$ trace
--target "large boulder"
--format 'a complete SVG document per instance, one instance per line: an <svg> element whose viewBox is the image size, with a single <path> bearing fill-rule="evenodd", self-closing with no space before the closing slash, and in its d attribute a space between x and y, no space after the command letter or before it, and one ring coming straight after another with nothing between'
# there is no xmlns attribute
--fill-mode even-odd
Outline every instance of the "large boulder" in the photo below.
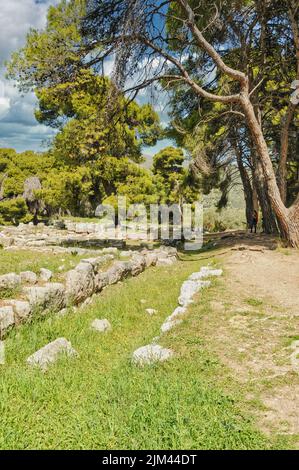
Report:
<svg viewBox="0 0 299 470"><path fill-rule="evenodd" d="M156 362L161 362L165 361L169 359L173 356L173 351L169 349L164 348L157 344L151 344L146 346L145 346L138 349L133 353L132 362L137 365L143 366L152 364Z"/></svg>
<svg viewBox="0 0 299 470"><path fill-rule="evenodd" d="M104 265L108 263L114 259L114 256L111 254L107 254L99 257L82 259L81 262L81 263L85 263L90 264L93 268L95 274L97 274Z"/></svg>
<svg viewBox="0 0 299 470"><path fill-rule="evenodd" d="M44 282L48 282L52 279L53 275L52 271L48 269L44 268L41 268L40 271L40 279Z"/></svg>
<svg viewBox="0 0 299 470"><path fill-rule="evenodd" d="M10 273L8 274L7 274L0 276L0 290L11 289L15 289L21 286L21 280L20 276L15 273Z"/></svg>
<svg viewBox="0 0 299 470"><path fill-rule="evenodd" d="M136 255L133 256L131 261L129 262L131 267L131 272L132 276L136 276L143 272L145 270L146 266L146 259L144 256L136 254Z"/></svg>
<svg viewBox="0 0 299 470"><path fill-rule="evenodd" d="M95 277L93 267L90 263L81 263L73 270L67 272L66 277L66 292L68 300L77 304L82 302L93 294L95 287Z"/></svg>
<svg viewBox="0 0 299 470"><path fill-rule="evenodd" d="M145 255L146 267L156 266L158 260L158 256L157 254L153 252L150 252Z"/></svg>
<svg viewBox="0 0 299 470"><path fill-rule="evenodd" d="M175 327L182 323L183 320L179 319L174 320L174 319L170 320L165 321L161 327L161 332L164 333L169 331Z"/></svg>
<svg viewBox="0 0 299 470"><path fill-rule="evenodd" d="M112 267L108 269L106 273L108 277L108 284L110 285L115 284L123 279L128 276L131 272L131 262L124 262L121 261L114 263Z"/></svg>
<svg viewBox="0 0 299 470"><path fill-rule="evenodd" d="M107 273L108 272L99 272L96 276L95 278L94 285L95 292L98 293L102 291L105 287L109 285L109 277Z"/></svg>
<svg viewBox="0 0 299 470"><path fill-rule="evenodd" d="M171 266L177 261L175 257L163 257L163 255L161 255L158 259L156 264L158 265L156 266Z"/></svg>
<svg viewBox="0 0 299 470"><path fill-rule="evenodd" d="M193 281L189 280L184 282L181 288L180 296L178 300L180 305L184 307L185 307L192 303L194 295L200 290L201 286L201 282L199 281Z"/></svg>
<svg viewBox="0 0 299 470"><path fill-rule="evenodd" d="M54 363L58 360L59 356L64 355L72 357L73 356L77 356L77 352L73 349L71 343L64 338L58 338L58 339L48 344L30 356L27 360L28 364L40 367L42 370L46 370L50 364Z"/></svg>
<svg viewBox="0 0 299 470"><path fill-rule="evenodd" d="M37 286L23 289L25 292L29 301L30 307L33 312L37 312L45 314L49 311L58 311L62 309L66 306L66 302L65 285L58 283L49 283L42 286Z"/></svg>
<svg viewBox="0 0 299 470"><path fill-rule="evenodd" d="M17 300L10 300L6 302L6 304L11 306L14 311L16 324L24 321L30 317L31 312L31 308L29 302L25 301Z"/></svg>
<svg viewBox="0 0 299 470"><path fill-rule="evenodd" d="M106 319L97 319L93 321L91 325L91 328L99 332L106 332L110 331L112 327L111 326L110 322Z"/></svg>
<svg viewBox="0 0 299 470"><path fill-rule="evenodd" d="M33 285L37 283L37 276L34 272L30 271L23 271L25 272L21 272L20 275L21 282L24 283Z"/></svg>
<svg viewBox="0 0 299 470"><path fill-rule="evenodd" d="M14 312L12 307L10 306L2 306L4 307L0 307L0 337L1 337L6 333L9 328L13 326L15 322L14 317Z"/></svg>

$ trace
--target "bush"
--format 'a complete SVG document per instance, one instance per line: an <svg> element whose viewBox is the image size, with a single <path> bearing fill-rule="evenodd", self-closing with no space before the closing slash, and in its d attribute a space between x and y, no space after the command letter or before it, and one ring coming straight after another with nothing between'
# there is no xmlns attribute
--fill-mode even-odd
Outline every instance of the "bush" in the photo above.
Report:
<svg viewBox="0 0 299 470"><path fill-rule="evenodd" d="M214 208L210 208L205 210L204 211L204 231L212 233L213 232L220 232L228 230L235 230L239 229L243 230L246 228L245 211L242 209L238 209L228 208L218 211Z"/></svg>
<svg viewBox="0 0 299 470"><path fill-rule="evenodd" d="M12 224L17 225L22 222L27 223L32 220L32 216L29 212L25 201L23 197L17 197L17 198L6 200L0 202L0 224L5 225Z"/></svg>

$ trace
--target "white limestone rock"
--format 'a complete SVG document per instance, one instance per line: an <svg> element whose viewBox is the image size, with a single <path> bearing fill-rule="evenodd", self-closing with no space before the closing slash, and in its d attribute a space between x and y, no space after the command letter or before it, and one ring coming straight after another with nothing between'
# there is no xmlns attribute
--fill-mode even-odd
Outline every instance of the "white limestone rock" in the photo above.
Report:
<svg viewBox="0 0 299 470"><path fill-rule="evenodd" d="M179 319L175 320L166 321L161 327L161 332L164 333L169 331L183 322L183 320Z"/></svg>
<svg viewBox="0 0 299 470"><path fill-rule="evenodd" d="M68 299L76 304L82 302L93 294L94 290L95 277L92 265L88 263L80 263L75 269L70 271L66 273L66 294Z"/></svg>
<svg viewBox="0 0 299 470"><path fill-rule="evenodd" d="M181 291L180 296L178 300L180 306L185 307L189 305L193 302L193 298L195 294L199 292L201 288L209 287L211 283L210 281L195 281L189 280L184 282L181 288Z"/></svg>
<svg viewBox="0 0 299 470"><path fill-rule="evenodd" d="M171 266L177 261L175 257L159 257L156 264L158 265L156 266Z"/></svg>
<svg viewBox="0 0 299 470"><path fill-rule="evenodd" d="M48 344L33 354L27 359L27 364L40 367L44 371L47 369L49 365L55 363L59 358L59 356L64 355L71 357L79 355L72 347L71 343L64 338L59 338L54 341Z"/></svg>
<svg viewBox="0 0 299 470"><path fill-rule="evenodd" d="M40 279L44 282L48 282L52 279L53 275L52 271L49 270L44 268L41 268L40 271Z"/></svg>
<svg viewBox="0 0 299 470"><path fill-rule="evenodd" d="M159 312L155 309L150 308L146 309L146 313L151 316L152 316L158 313Z"/></svg>
<svg viewBox="0 0 299 470"><path fill-rule="evenodd" d="M20 273L20 278L22 283L26 283L29 284L34 285L36 284L38 280L37 276L34 272L30 271L25 271Z"/></svg>
<svg viewBox="0 0 299 470"><path fill-rule="evenodd" d="M15 289L21 286L21 280L20 276L15 273L9 273L1 276L0 277L0 290L9 289Z"/></svg>
<svg viewBox="0 0 299 470"><path fill-rule="evenodd" d="M0 308L0 337L2 337L7 331L7 330L15 324L13 307L9 306L4 306Z"/></svg>
<svg viewBox="0 0 299 470"><path fill-rule="evenodd" d="M172 314L168 317L166 321L171 321L178 317L179 316L184 315L186 313L187 309L186 307L177 307Z"/></svg>
<svg viewBox="0 0 299 470"><path fill-rule="evenodd" d="M32 311L38 311L44 315L50 310L54 311L58 311L65 307L66 303L65 286L59 283L49 283L45 285L27 288L24 288L24 291L30 304Z"/></svg>
<svg viewBox="0 0 299 470"><path fill-rule="evenodd" d="M131 272L132 276L136 276L143 272L145 270L146 266L146 260L144 256L138 254L134 254L136 255L133 255L131 262L130 260Z"/></svg>
<svg viewBox="0 0 299 470"><path fill-rule="evenodd" d="M13 307L16 322L22 322L29 318L31 313L31 308L29 302L25 301L17 300L10 300L5 303Z"/></svg>
<svg viewBox="0 0 299 470"><path fill-rule="evenodd" d="M110 322L106 319L96 319L92 322L91 327L91 328L99 332L105 333L106 332L110 331L112 328Z"/></svg>
<svg viewBox="0 0 299 470"><path fill-rule="evenodd" d="M144 346L138 349L133 353L132 362L137 365L142 366L149 365L157 362L161 362L165 361L169 359L173 356L173 351L169 349L164 348L157 344L149 344L151 345Z"/></svg>
<svg viewBox="0 0 299 470"><path fill-rule="evenodd" d="M119 261L121 262L116 262L112 267L108 269L106 273L108 277L108 284L110 285L115 284L120 281L126 277L130 274L132 269L131 264L131 262L123 262Z"/></svg>

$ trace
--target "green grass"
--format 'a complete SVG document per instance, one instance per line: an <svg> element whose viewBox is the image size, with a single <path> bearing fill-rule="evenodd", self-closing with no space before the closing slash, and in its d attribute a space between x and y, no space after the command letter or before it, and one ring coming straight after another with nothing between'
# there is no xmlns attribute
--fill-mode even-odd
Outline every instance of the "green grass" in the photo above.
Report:
<svg viewBox="0 0 299 470"><path fill-rule="evenodd" d="M59 273L59 267L64 267L62 271L66 271L76 266L82 258L87 258L91 255L83 255L64 253L56 254L44 253L28 250L9 251L4 250L0 250L0 275L12 272L19 273L23 271L32 271L38 274L41 267L42 268L50 269L54 273Z"/></svg>
<svg viewBox="0 0 299 470"><path fill-rule="evenodd" d="M259 300L261 299L252 298L248 298L247 300L246 298L246 303L251 306L256 307L258 307L263 305L263 301Z"/></svg>
<svg viewBox="0 0 299 470"><path fill-rule="evenodd" d="M21 326L12 332L6 342L6 365L0 368L0 449L252 449L267 448L272 445L256 428L248 413L238 386L229 379L229 393L218 379L227 373L214 357L209 355L203 348L198 324L202 309L199 305L192 306L183 324L175 330L161 339L160 344L173 348L177 355L171 361L149 367L139 368L131 364L131 355L136 348L148 344L158 333L164 319L176 307L179 288L188 275L201 267L199 262L183 262L169 268L151 268L138 277L104 290L95 303L86 309L59 319L53 315L46 319ZM36 350L58 337L67 337L80 355L75 359L62 358L45 373L25 365L26 358ZM113 330L105 335L90 330L90 322L96 318L107 318L112 324ZM149 317L145 312L145 308L154 308L158 310L157 316ZM208 304L210 295L207 289L199 302ZM146 304L141 304L140 299L146 299Z"/></svg>

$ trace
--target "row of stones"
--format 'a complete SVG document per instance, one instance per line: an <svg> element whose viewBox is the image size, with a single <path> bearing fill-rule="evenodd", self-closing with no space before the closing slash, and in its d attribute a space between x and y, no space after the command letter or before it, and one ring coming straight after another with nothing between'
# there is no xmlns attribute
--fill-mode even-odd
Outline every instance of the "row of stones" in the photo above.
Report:
<svg viewBox="0 0 299 470"><path fill-rule="evenodd" d="M106 271L102 271L103 266L114 259L114 254L108 254L95 258L83 259L76 268L66 273L65 284L59 283L47 283L42 286L33 286L23 288L23 294L27 300L6 300L0 310L0 334L2 338L7 332L11 328L15 325L26 321L33 316L37 314L41 316L47 315L50 311L55 312L61 311L71 305L78 305L85 301L93 295L102 291L106 286L114 284L129 276L136 276L142 272L148 267L155 265L166 265L171 264L176 261L176 250L173 248L166 248L150 251L145 250L137 254L131 254L129 261L115 261Z"/></svg>
<svg viewBox="0 0 299 470"><path fill-rule="evenodd" d="M195 295L202 289L210 286L211 281L202 279L214 276L222 276L222 269L212 269L208 267L203 267L200 271L194 273L183 283L178 300L179 305L169 317L165 321L161 327L161 334L166 333L183 322L182 316L186 313L188 307L193 301ZM142 366L151 364L157 362L163 362L173 357L174 353L171 349L164 348L157 343L161 336L157 336L151 344L138 348L133 354L132 362L136 364Z"/></svg>
<svg viewBox="0 0 299 470"><path fill-rule="evenodd" d="M182 322L182 319L176 319L181 316L186 312L187 308L193 301L195 295L201 289L210 285L210 281L202 280L202 279L213 276L220 276L223 270L215 270L205 267L198 272L191 275L187 281L183 283L178 301L179 305L171 315L166 319L161 328L161 333L164 333ZM65 338L59 338L48 344L27 358L28 364L40 367L43 371L47 370L48 366L56 361L63 354L70 357L78 356L77 351L73 348L71 343ZM156 343L159 338L155 338L152 344L139 348L133 353L132 362L137 365L144 366L158 361L161 362L173 357L173 351L162 347ZM109 332L112 328L110 322L106 319L95 319L91 324L91 328L98 332L105 333ZM157 312L152 309L145 310L151 315Z"/></svg>

